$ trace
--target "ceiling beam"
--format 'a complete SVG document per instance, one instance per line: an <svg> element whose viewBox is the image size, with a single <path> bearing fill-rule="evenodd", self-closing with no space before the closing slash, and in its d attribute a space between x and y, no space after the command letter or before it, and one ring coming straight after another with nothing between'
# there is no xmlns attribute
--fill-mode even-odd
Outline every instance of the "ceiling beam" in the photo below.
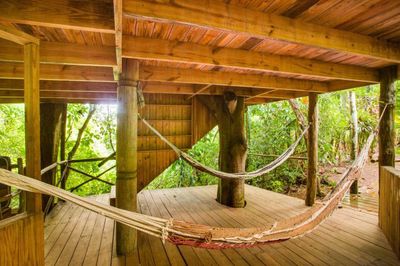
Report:
<svg viewBox="0 0 400 266"><path fill-rule="evenodd" d="M88 82L49 81L42 80L40 83L40 92L41 98L46 98L56 99L60 98L71 99L80 99L97 100L101 99L113 101L116 99L117 87L116 83ZM233 91L239 96L245 97L249 99L258 98L262 98L285 99L299 97L308 93L303 92L267 90L263 89L242 87L212 86L198 93L197 95L222 95L227 91ZM185 84L145 83L142 90L146 94L180 94L191 95L195 92L198 92L197 86ZM12 99L22 97L24 92L23 87L23 80L0 79L0 98L8 98Z"/></svg>
<svg viewBox="0 0 400 266"><path fill-rule="evenodd" d="M59 91L82 92L117 92L117 87L116 83L108 82L98 82L76 81L58 81L40 80L40 91ZM3 90L24 90L24 81L16 79L0 79L0 91Z"/></svg>
<svg viewBox="0 0 400 266"><path fill-rule="evenodd" d="M260 38L268 38L280 40L352 54L370 57L393 62L400 63L400 46L390 43L368 36L309 23L299 20L253 10L218 1L207 1L187 0L150 2L142 0L126 0L123 7L124 15L139 18L148 18L170 22L174 22L221 30L238 33L243 33Z"/></svg>
<svg viewBox="0 0 400 266"><path fill-rule="evenodd" d="M328 92L327 84L322 82L285 78L256 74L250 74L230 72L214 71L204 71L192 69L183 69L148 66L140 66L140 72L139 79L143 81L176 82L174 83L206 84L204 85L211 84L223 86L248 87L275 89L314 92Z"/></svg>
<svg viewBox="0 0 400 266"><path fill-rule="evenodd" d="M374 85L374 83L359 82L345 81L339 80L337 81L332 81L328 82L328 87L330 92L341 90L350 89L367 86L370 85Z"/></svg>
<svg viewBox="0 0 400 266"><path fill-rule="evenodd" d="M123 57L130 58L155 60L202 64L212 66L219 66L270 72L303 75L322 78L337 79L360 81L379 82L378 71L363 67L325 62L317 60L298 58L291 56L276 55L239 49L211 47L187 42L170 41L166 40L123 36Z"/></svg>
<svg viewBox="0 0 400 266"><path fill-rule="evenodd" d="M14 28L3 25L0 24L0 38L11 41L18 44L23 45L30 43L39 44L39 39L36 38L32 36Z"/></svg>
<svg viewBox="0 0 400 266"><path fill-rule="evenodd" d="M112 68L101 67L85 66L60 65L44 64L40 64L40 80L55 80L78 81L105 82L114 82ZM0 79L24 79L24 63L6 62L0 62Z"/></svg>
<svg viewBox="0 0 400 266"><path fill-rule="evenodd" d="M9 22L40 26L79 30L106 33L114 33L113 7L111 2L107 1L85 0L87 1L53 0L2 0L0 7L0 20Z"/></svg>
<svg viewBox="0 0 400 266"><path fill-rule="evenodd" d="M50 42L42 41L40 44L40 57L41 63L63 64L68 65L79 65L102 66L111 67L117 65L115 47L105 46L91 46L79 44L69 43ZM23 62L23 56L24 54L23 47L14 44L8 41L0 40L0 61Z"/></svg>

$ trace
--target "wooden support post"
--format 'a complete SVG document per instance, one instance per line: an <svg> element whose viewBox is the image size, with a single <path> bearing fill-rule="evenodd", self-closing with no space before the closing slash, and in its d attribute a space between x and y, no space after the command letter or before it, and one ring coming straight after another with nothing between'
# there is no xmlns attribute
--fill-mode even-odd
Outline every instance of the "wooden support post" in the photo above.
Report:
<svg viewBox="0 0 400 266"><path fill-rule="evenodd" d="M41 163L41 167L42 169L56 162L58 158L58 151L60 142L61 126L61 117L63 112L66 108L66 104L42 103L40 106L40 127ZM52 185L56 184L55 178L56 168L55 169L46 173L42 177L42 181ZM44 210L50 197L47 195L42 195L42 208L44 212Z"/></svg>
<svg viewBox="0 0 400 266"><path fill-rule="evenodd" d="M379 110L381 115L387 103L386 110L384 114L380 123L379 130L379 166L395 166L395 126L394 122L395 114L395 109L396 93L395 82L397 78L397 66L390 66L380 70L380 99Z"/></svg>
<svg viewBox="0 0 400 266"><path fill-rule="evenodd" d="M117 127L117 141L116 160L117 168L116 191L116 207L132 211L136 211L137 205L137 122L138 118L137 91L137 83L139 76L139 66L138 61L130 60L123 60L123 71L119 80L118 89L118 104ZM132 254L136 251L137 245L137 231L122 224L117 223L116 233L117 249L117 254L122 255L127 255Z"/></svg>
<svg viewBox="0 0 400 266"><path fill-rule="evenodd" d="M317 186L317 180L318 158L318 108L317 104L318 100L318 95L315 93L309 93L309 102L308 119L310 126L308 132L308 166L307 187L305 204L308 206L312 206L315 201Z"/></svg>
<svg viewBox="0 0 400 266"><path fill-rule="evenodd" d="M25 113L25 135L26 157L26 175L39 180L41 179L40 170L41 172L40 157L40 106L39 83L39 44L29 43L24 45L24 91ZM26 202L26 209L28 213L34 215L35 231L36 260L34 261L39 265L44 265L44 235L43 220L41 198L40 194L27 193Z"/></svg>

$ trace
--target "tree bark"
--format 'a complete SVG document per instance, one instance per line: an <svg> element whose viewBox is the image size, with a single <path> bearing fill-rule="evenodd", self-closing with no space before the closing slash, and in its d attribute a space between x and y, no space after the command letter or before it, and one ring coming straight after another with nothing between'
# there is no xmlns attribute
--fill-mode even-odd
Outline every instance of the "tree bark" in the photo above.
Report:
<svg viewBox="0 0 400 266"><path fill-rule="evenodd" d="M289 104L290 104L292 109L295 114L296 118L301 129L301 130L305 130L308 125L307 122L306 118L302 111L301 111L297 101L294 99L289 99ZM318 196L322 196L323 194L321 190L321 186L320 178L317 177L317 194ZM306 149L308 145L308 132L305 133L304 138L306 145Z"/></svg>
<svg viewBox="0 0 400 266"><path fill-rule="evenodd" d="M247 146L244 115L245 109L244 97L238 97L232 92L227 92L222 96L211 96L213 97L200 96L202 100L214 114L218 123L220 147L219 154L219 168L221 171L233 173L245 172L245 164L247 156ZM231 207L240 208L245 207L244 184L244 180L240 180L220 179L218 186L217 199L220 203Z"/></svg>
<svg viewBox="0 0 400 266"><path fill-rule="evenodd" d="M387 105L385 112L382 117L382 119L379 128L379 166L395 166L395 126L394 122L395 114L395 103L396 99L395 90L395 83L397 76L397 66L391 66L382 69L379 71L380 75L380 102L379 106L380 112L381 115L387 103Z"/></svg>
<svg viewBox="0 0 400 266"><path fill-rule="evenodd" d="M64 104L42 103L40 106L40 129L41 133L40 137L41 151L41 167L42 169L56 162L58 158L58 152L60 140L61 126L61 117L62 113L67 106ZM42 175L42 181L52 185L56 184L55 179L56 168ZM44 212L44 210L50 197L47 195L42 195L42 208Z"/></svg>
<svg viewBox="0 0 400 266"><path fill-rule="evenodd" d="M318 159L318 105L317 107L318 95L315 93L309 93L309 101L308 120L310 124L308 135L308 168L307 185L306 198L305 202L307 206L312 206L315 202L317 183Z"/></svg>
<svg viewBox="0 0 400 266"><path fill-rule="evenodd" d="M356 96L354 92L350 90L349 95L350 110L351 118L351 131L352 133L351 150L350 154L351 160L355 160L357 156L359 151L358 136L358 116L356 102ZM350 189L350 193L354 194L358 194L358 180L355 180Z"/></svg>

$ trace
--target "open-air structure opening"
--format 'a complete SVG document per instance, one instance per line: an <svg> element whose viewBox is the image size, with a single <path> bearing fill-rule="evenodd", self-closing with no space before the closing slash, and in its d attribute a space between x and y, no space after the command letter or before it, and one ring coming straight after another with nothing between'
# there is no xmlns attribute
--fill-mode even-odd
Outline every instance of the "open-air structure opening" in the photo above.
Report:
<svg viewBox="0 0 400 266"><path fill-rule="evenodd" d="M0 240L0 265L89 264L163 265L240 264L400 264L399 172L395 168L395 83L400 73L400 3L393 1L192 1L103 0L99 1L31 1L16 0L0 2L0 104L25 103L26 161L13 165L5 153L0 156L0 191L1 201ZM307 193L304 201L245 185L245 179L267 172L277 167L292 154L296 143L272 163L254 172L245 173L247 150L244 114L246 106L291 99L308 96L308 123L298 141L307 133ZM111 195L101 195L94 199L81 198L54 187L64 182L54 180L54 171L59 164L66 171L74 171L73 161L66 157L62 141L60 152L61 162L57 162L62 133L59 129L68 103L112 103L118 106L116 152L103 160L116 157L116 184ZM318 95L373 84L380 84L379 125L335 189L322 201L316 201L318 158L318 113ZM359 176L375 134L379 140L379 214L360 212L350 208L336 209L351 185L356 191ZM148 191L141 191L179 156L194 167L219 177L219 186ZM219 132L219 171L200 164L183 151L189 149L217 124ZM11 215L7 203L16 194L20 199L19 214ZM54 197L67 200L52 209L45 223L43 217L52 207ZM11 186L22 190L11 192ZM109 207L109 198L116 208Z"/></svg>

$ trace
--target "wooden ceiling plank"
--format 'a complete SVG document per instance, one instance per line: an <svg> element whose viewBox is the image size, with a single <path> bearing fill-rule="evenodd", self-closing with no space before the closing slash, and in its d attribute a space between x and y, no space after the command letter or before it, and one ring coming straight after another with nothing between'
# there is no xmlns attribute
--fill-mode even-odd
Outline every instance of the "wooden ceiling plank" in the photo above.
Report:
<svg viewBox="0 0 400 266"><path fill-rule="evenodd" d="M124 15L134 17L155 19L170 22L174 22L239 33L244 33L254 37L275 39L352 54L370 57L396 63L400 63L400 46L368 36L309 23L296 19L261 12L232 5L232 4L215 1L182 0L170 1L150 2L142 0L126 0L123 7Z"/></svg>
<svg viewBox="0 0 400 266"><path fill-rule="evenodd" d="M360 81L379 82L378 72L373 69L357 66L332 63L311 59L299 58L291 56L276 55L267 53L263 53L239 49L212 47L192 43L146 38L124 36L123 43L123 57L129 58L155 60L191 63L214 66L220 66L271 72L276 73L283 73L309 76L314 77Z"/></svg>
<svg viewBox="0 0 400 266"><path fill-rule="evenodd" d="M40 26L79 30L95 32L114 33L113 9L112 4L105 1L100 1L90 0L84 1L56 0L2 0L0 7L0 20L9 22Z"/></svg>
<svg viewBox="0 0 400 266"><path fill-rule="evenodd" d="M68 43L50 42L42 41L40 44L40 57L41 63L61 64L70 65L82 65L113 67L117 65L115 47L107 46L91 46L79 44ZM7 41L0 41L0 61L23 62L23 47L19 46Z"/></svg>
<svg viewBox="0 0 400 266"><path fill-rule="evenodd" d="M250 74L230 72L212 71L204 71L192 69L183 69L148 66L141 66L140 71L140 80L145 81L172 82L178 83L201 84L211 84L223 86L245 87L249 87L271 89L291 90L296 91L319 92L328 92L327 84L323 82L295 79L285 78L255 74Z"/></svg>

